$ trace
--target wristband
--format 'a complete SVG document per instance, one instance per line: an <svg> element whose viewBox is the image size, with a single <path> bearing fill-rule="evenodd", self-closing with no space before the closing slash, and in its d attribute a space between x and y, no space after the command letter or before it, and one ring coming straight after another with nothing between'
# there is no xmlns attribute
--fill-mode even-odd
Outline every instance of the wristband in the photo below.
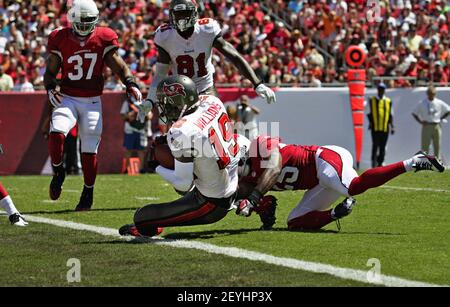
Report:
<svg viewBox="0 0 450 307"><path fill-rule="evenodd" d="M135 87L139 89L139 87L135 81L134 77L130 76L125 79L124 83L126 87Z"/></svg>
<svg viewBox="0 0 450 307"><path fill-rule="evenodd" d="M264 83L265 82L261 81L259 82L255 85L254 86L255 91L257 87Z"/></svg>
<svg viewBox="0 0 450 307"><path fill-rule="evenodd" d="M256 204L260 202L264 195L259 191L255 189L248 198L248 199Z"/></svg>
<svg viewBox="0 0 450 307"><path fill-rule="evenodd" d="M57 89L56 88L56 84L48 84L50 85L46 85L45 88L47 92L53 90Z"/></svg>

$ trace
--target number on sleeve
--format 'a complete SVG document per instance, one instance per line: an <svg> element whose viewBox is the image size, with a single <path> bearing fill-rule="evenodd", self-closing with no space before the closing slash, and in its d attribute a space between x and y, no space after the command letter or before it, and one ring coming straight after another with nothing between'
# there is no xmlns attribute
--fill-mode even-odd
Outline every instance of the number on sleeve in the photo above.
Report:
<svg viewBox="0 0 450 307"><path fill-rule="evenodd" d="M283 185L286 190L292 190L294 189L294 185L297 181L299 177L299 172L298 168L292 167L285 167L284 169L283 167L281 174L280 174L277 182L280 186Z"/></svg>

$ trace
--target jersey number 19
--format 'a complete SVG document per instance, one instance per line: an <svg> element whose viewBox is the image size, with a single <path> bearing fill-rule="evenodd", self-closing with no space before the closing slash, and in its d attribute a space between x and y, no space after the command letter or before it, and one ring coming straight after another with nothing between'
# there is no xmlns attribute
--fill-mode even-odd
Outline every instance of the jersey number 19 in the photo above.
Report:
<svg viewBox="0 0 450 307"><path fill-rule="evenodd" d="M215 151L218 157L218 164L220 169L225 169L231 162L231 157L235 157L239 152L240 148L234 135L233 130L230 119L226 113L222 113L219 119L218 124L218 132L216 128L212 127L209 130L209 140Z"/></svg>

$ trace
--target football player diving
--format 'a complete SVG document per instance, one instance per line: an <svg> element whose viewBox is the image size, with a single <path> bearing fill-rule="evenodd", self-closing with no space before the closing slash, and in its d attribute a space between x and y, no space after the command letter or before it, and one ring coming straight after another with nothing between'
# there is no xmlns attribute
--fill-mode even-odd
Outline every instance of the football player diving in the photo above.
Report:
<svg viewBox="0 0 450 307"><path fill-rule="evenodd" d="M287 224L289 230L317 230L350 214L356 202L353 197L363 193L369 189L378 187L406 172L423 170L443 172L446 168L436 157L420 152L407 160L393 164L367 170L359 176L353 167L353 157L346 149L336 146L307 146L282 144L279 139L265 136L260 136L251 143L249 152L242 156L239 165L240 185L236 214L249 217L253 211L259 214L263 224L262 229L270 229L275 222L276 200L273 196L264 196L268 191L307 190L300 202L289 214ZM342 196L347 198L332 209L333 204Z"/></svg>
<svg viewBox="0 0 450 307"><path fill-rule="evenodd" d="M156 94L158 106L162 112L162 117L167 119L171 127L167 135L167 143L175 159L182 163L192 163L193 171L188 178L193 178L194 188L179 199L171 202L159 204L150 204L136 211L134 218L134 224L124 226L118 231L121 235L144 236L150 237L161 233L162 227L185 226L208 224L219 221L227 215L236 198L238 186L238 165L241 153L241 147L244 151L250 144L250 140L243 138L238 140L234 133L224 105L215 95L199 95L195 82L186 76L178 75L163 79L158 86ZM189 187L191 183L187 182L184 187Z"/></svg>

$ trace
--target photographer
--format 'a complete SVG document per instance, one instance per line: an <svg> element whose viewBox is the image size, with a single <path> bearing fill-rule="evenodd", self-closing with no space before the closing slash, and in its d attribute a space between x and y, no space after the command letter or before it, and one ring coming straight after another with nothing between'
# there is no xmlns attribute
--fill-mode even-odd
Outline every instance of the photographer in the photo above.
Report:
<svg viewBox="0 0 450 307"><path fill-rule="evenodd" d="M260 114L260 110L254 106L250 104L249 97L245 95L240 97L240 102L237 107L237 115L236 126L239 134L246 136L248 139L253 140L258 136L258 128L256 118L256 116Z"/></svg>

